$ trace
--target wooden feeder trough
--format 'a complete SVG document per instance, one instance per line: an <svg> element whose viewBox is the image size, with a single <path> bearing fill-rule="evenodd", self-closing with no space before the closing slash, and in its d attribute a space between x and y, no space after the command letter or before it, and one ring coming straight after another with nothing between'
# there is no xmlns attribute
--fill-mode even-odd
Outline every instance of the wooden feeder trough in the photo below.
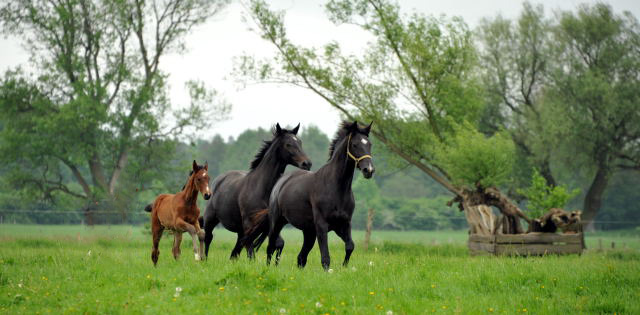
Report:
<svg viewBox="0 0 640 315"><path fill-rule="evenodd" d="M508 234L488 235L472 234L469 236L468 245L471 255L493 254L494 255L517 255L521 256L555 254L557 255L574 254L581 254L584 248L583 233L566 234L546 233L533 232L525 234Z"/></svg>

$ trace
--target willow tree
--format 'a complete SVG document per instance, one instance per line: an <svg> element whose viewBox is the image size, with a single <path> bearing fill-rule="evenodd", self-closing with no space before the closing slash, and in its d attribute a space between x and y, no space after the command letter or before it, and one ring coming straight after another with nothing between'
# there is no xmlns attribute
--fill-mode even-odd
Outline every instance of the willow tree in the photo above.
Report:
<svg viewBox="0 0 640 315"><path fill-rule="evenodd" d="M283 13L271 11L263 1L251 1L251 15L262 38L273 44L279 54L272 60L257 60L248 55L241 58L237 68L239 75L248 80L285 83L310 89L347 117L375 122L372 132L395 156L415 166L455 195L455 199L467 213L473 231L483 233L490 233L493 220L486 206L496 204L510 217L522 213L495 188L507 181L513 161L513 146L510 140L500 135L488 138L476 131L477 120L482 110L481 89L475 74L476 56L470 31L462 20L430 17L418 14L403 17L398 6L383 0L328 1L326 9L330 20L337 24L355 24L374 38L362 56L345 55L336 41L317 49L297 46L287 37Z"/></svg>
<svg viewBox="0 0 640 315"><path fill-rule="evenodd" d="M138 160L137 172L154 169L165 140L173 139L194 127L202 127L228 112L228 105L216 98L215 91L207 89L202 83L193 81L186 85L193 100L181 110L172 110L167 95L167 75L160 67L164 55L184 50L184 39L190 30L221 10L228 1L192 0L159 0L153 1L131 0L116 1L90 0L27 0L23 1L1 1L0 20L4 33L20 41L30 55L29 73L17 68L4 74L0 86L1 119L3 126L0 144L3 162L10 163L15 186L41 192L49 199L60 192L94 204L102 200L115 201L122 176L132 159Z"/></svg>
<svg viewBox="0 0 640 315"><path fill-rule="evenodd" d="M549 133L553 135L566 164L573 169L584 169L590 178L584 201L583 220L592 221L600 209L603 195L613 174L620 171L640 171L640 23L631 13L616 14L610 6L605 4L580 5L575 12L560 12L554 30L555 63L550 75L552 82L545 100L547 104L545 114Z"/></svg>

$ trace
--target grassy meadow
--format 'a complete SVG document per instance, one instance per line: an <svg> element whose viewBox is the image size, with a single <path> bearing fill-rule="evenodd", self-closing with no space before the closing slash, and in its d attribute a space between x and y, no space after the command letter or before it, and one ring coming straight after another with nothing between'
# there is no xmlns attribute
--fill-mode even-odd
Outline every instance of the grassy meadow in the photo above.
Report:
<svg viewBox="0 0 640 315"><path fill-rule="evenodd" d="M181 258L176 262L171 255L172 236L166 234L161 242L158 267L154 268L150 259L151 237L143 233L143 227L119 226L45 226L0 224L0 314L33 313L106 313L273 314L287 313L346 314L500 313L528 313L539 314L562 313L640 313L640 235L637 231L589 234L587 238L588 251L583 255L535 257L472 257L466 252L466 231L414 231L404 232L374 231L370 250L364 251L362 244L363 232L355 232L356 247L349 267L340 266L344 255L343 244L334 233L330 233L332 261L332 272L322 272L317 246L311 251L307 268L300 270L294 264L302 242L301 232L286 228L283 234L286 243L280 266L266 267L264 247L259 252L256 261L248 261L244 255L237 261L231 262L228 257L235 240L235 234L217 229L208 262L194 262L189 234L184 235ZM597 250L599 242L608 248L616 241L616 249Z"/></svg>

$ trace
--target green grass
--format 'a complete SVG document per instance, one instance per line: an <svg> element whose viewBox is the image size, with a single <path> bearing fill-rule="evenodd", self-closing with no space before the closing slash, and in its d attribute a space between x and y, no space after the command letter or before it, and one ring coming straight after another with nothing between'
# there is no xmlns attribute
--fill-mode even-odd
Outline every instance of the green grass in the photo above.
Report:
<svg viewBox="0 0 640 315"><path fill-rule="evenodd" d="M116 226L109 227L0 225L0 313L204 313L238 313L279 314L282 309L288 313L331 313L384 314L391 309L394 314L451 313L516 313L525 311L536 314L557 313L640 313L640 239L637 233L599 233L586 238L590 250L582 255L519 258L515 257L469 257L465 246L466 232L460 231L425 232L420 231L402 232L374 231L372 246L368 252L362 249L362 232L355 232L356 248L348 268L339 265L344 255L343 244L331 233L332 273L322 272L317 245L311 253L307 267L300 271L294 264L302 242L300 231L285 229L283 236L287 242L280 267L266 267L264 249L260 250L256 262L249 261L244 257L232 263L227 259L236 236L228 232L217 230L208 262L194 262L188 235L184 235L181 260L175 261L171 256L172 236L164 235L158 267L153 267L150 258L150 236L143 234L140 227ZM625 244L626 249L596 251L599 238L607 248L613 240L618 248ZM177 287L183 290L174 298Z"/></svg>

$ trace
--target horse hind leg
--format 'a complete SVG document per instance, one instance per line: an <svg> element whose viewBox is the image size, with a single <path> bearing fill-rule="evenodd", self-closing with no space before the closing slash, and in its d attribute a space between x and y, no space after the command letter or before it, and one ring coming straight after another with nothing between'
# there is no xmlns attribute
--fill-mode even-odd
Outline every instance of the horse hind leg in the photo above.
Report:
<svg viewBox="0 0 640 315"><path fill-rule="evenodd" d="M208 218L205 217L204 232L204 252L205 258L208 257L208 253L209 251L210 245L213 239L213 231L215 227L219 222L219 221L215 216L211 216L212 217Z"/></svg>
<svg viewBox="0 0 640 315"><path fill-rule="evenodd" d="M174 234L174 243L172 251L174 257L177 261L181 253L180 244L181 246L182 237L182 233L176 231Z"/></svg>
<svg viewBox="0 0 640 315"><path fill-rule="evenodd" d="M269 265L273 254L278 248L278 239L282 240L279 251L277 255L278 259L276 261L276 265L278 264L279 254L282 250L283 245L284 247L284 242L280 236L280 232L286 223L280 218L275 222L270 230L268 238L269 238L267 249L267 265Z"/></svg>
<svg viewBox="0 0 640 315"><path fill-rule="evenodd" d="M237 235L237 240L235 245L231 253L230 258L232 260L233 260L237 259L239 255L242 250L243 246L242 245L242 240L244 236L243 233L239 232Z"/></svg>
<svg viewBox="0 0 640 315"><path fill-rule="evenodd" d="M158 220L157 219L152 222L152 250L151 257L155 267L157 264L158 259L159 255L159 242L162 236L164 229Z"/></svg>

